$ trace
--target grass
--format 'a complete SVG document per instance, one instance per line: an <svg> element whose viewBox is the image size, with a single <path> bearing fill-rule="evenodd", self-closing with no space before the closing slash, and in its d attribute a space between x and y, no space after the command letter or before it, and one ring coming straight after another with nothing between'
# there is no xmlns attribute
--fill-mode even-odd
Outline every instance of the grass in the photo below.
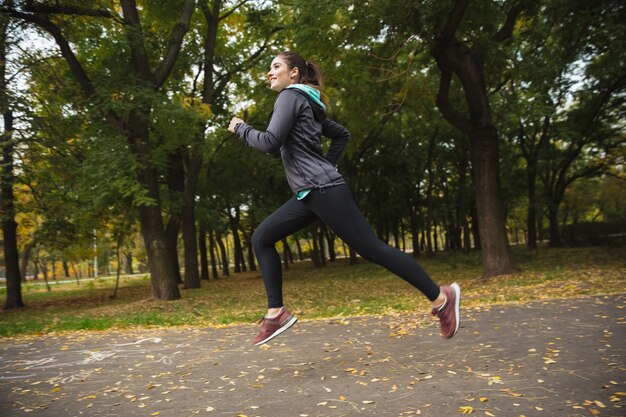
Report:
<svg viewBox="0 0 626 417"><path fill-rule="evenodd" d="M0 337L7 337L82 330L101 330L146 327L181 326L222 326L239 323L251 323L264 313L265 298L262 280L257 272L235 274L229 278L202 282L202 289L181 290L182 299L173 301L150 300L150 282L146 276L122 278L116 300L110 298L115 280L103 279L80 283L52 284L52 292L47 292L45 286L25 285L23 289L25 309L3 311L0 315ZM421 257L418 261L438 283L458 281L463 289L465 307L481 307L493 304L623 292L626 281L626 247L595 247L528 250L524 248L515 248L513 253L520 273L483 280L479 254L438 254L432 259ZM361 260L357 265L351 266L343 259L323 268L314 268L310 262L297 263L284 273L284 297L291 310L302 319L384 314L392 315L419 310L428 312L428 301L406 283L383 268ZM1 288L0 295L4 295L7 289Z"/></svg>

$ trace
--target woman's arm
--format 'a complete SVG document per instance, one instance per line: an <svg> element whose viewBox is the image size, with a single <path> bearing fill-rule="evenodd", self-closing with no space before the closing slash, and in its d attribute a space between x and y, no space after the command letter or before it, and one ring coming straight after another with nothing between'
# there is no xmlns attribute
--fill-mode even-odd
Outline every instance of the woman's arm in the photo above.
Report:
<svg viewBox="0 0 626 417"><path fill-rule="evenodd" d="M278 151L284 143L295 121L296 115L296 107L297 103L295 93L285 90L279 94L275 102L270 122L265 132L254 129L240 119L234 118L231 122L231 126L237 137L249 146L266 153L270 153Z"/></svg>
<svg viewBox="0 0 626 417"><path fill-rule="evenodd" d="M322 135L331 139L331 144L325 158L335 166L337 165L345 150L346 145L350 138L350 134L348 130L340 124L328 118L326 118L322 124Z"/></svg>

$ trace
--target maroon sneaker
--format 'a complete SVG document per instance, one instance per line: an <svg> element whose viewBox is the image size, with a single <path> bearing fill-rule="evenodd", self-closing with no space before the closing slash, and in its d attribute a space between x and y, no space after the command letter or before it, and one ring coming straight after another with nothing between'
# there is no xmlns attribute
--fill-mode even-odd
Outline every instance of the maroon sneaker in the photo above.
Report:
<svg viewBox="0 0 626 417"><path fill-rule="evenodd" d="M442 286L441 289L446 298L442 305L432 309L432 314L439 317L441 329L441 335L446 338L450 338L454 336L458 330L460 322L459 310L461 294L460 287L457 283L454 283L449 286Z"/></svg>
<svg viewBox="0 0 626 417"><path fill-rule="evenodd" d="M292 325L296 323L297 318L290 313L286 307L282 307L277 317L271 318L265 317L258 321L262 324L260 333L251 341L256 345L261 345L280 335L280 334L289 329Z"/></svg>

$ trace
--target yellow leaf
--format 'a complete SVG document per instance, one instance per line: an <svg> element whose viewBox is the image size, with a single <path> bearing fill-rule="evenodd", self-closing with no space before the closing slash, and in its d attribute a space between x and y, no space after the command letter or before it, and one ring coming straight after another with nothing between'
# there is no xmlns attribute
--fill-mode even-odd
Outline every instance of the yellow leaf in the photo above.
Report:
<svg viewBox="0 0 626 417"><path fill-rule="evenodd" d="M481 397L479 400L481 401L479 402L487 402L488 400L489 399L485 397Z"/></svg>
<svg viewBox="0 0 626 417"><path fill-rule="evenodd" d="M601 402L597 400L594 401L594 402L598 407L602 408L606 408L606 406Z"/></svg>
<svg viewBox="0 0 626 417"><path fill-rule="evenodd" d="M344 401L346 400L346 397L342 396L339 396L339 400Z"/></svg>
<svg viewBox="0 0 626 417"><path fill-rule="evenodd" d="M54 392L52 393L60 391L61 389L60 387L56 387L52 389L51 392Z"/></svg>
<svg viewBox="0 0 626 417"><path fill-rule="evenodd" d="M461 406L460 408L459 406L458 412L462 413L463 414L472 414L474 410L473 407L469 406Z"/></svg>
<svg viewBox="0 0 626 417"><path fill-rule="evenodd" d="M485 411L485 415L489 416L490 417L496 417L495 415L488 411Z"/></svg>
<svg viewBox="0 0 626 417"><path fill-rule="evenodd" d="M157 411L155 412L149 415L151 415L152 416L156 416L161 414L159 413L161 412Z"/></svg>

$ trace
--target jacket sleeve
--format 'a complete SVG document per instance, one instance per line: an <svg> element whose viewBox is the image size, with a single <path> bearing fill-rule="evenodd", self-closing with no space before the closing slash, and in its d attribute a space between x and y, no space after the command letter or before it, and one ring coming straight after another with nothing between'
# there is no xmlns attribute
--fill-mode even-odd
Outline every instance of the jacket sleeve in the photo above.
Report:
<svg viewBox="0 0 626 417"><path fill-rule="evenodd" d="M331 144L325 158L335 166L338 164L339 160L343 154L346 146L350 138L350 134L348 130L340 124L328 118L322 123L322 135L331 139Z"/></svg>
<svg viewBox="0 0 626 417"><path fill-rule="evenodd" d="M296 119L296 112L297 102L295 93L285 90L279 94L275 102L269 125L265 131L256 130L246 123L241 123L236 126L235 133L237 137L249 146L265 153L272 153L278 151L285 142L293 126Z"/></svg>

